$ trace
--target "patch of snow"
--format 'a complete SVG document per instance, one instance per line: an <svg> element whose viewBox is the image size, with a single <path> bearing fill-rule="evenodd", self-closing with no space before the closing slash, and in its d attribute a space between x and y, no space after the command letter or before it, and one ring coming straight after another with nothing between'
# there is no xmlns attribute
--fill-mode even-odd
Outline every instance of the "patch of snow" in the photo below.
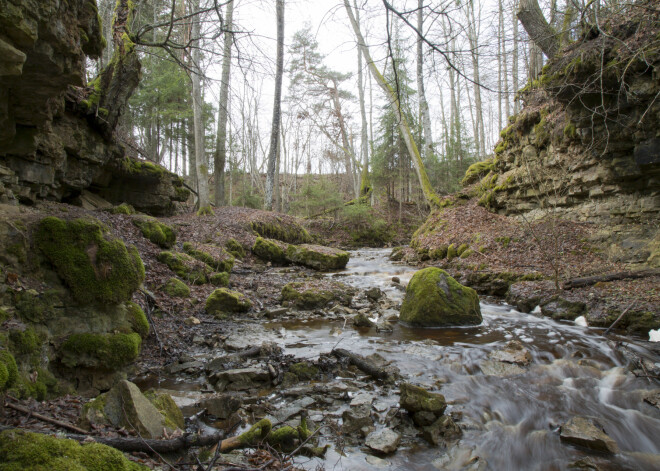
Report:
<svg viewBox="0 0 660 471"><path fill-rule="evenodd" d="M583 327L587 327L588 325L585 316L580 316L574 320L575 324Z"/></svg>
<svg viewBox="0 0 660 471"><path fill-rule="evenodd" d="M650 330L649 333L649 341L652 342L660 342L660 329L655 329L657 330Z"/></svg>

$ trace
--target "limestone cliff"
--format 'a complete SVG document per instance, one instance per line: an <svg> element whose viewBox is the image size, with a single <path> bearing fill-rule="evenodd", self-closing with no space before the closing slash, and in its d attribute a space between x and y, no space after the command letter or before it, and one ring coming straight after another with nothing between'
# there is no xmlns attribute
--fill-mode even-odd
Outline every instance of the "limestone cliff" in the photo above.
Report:
<svg viewBox="0 0 660 471"><path fill-rule="evenodd" d="M660 244L657 238L660 200L660 14L656 9L643 8L646 2L641 2L624 16L610 18L601 30L593 29L566 48L544 68L542 74L520 92L525 105L521 113L510 118L510 125L501 132L501 139L496 146L494 159L472 169L464 183L479 181L480 204L495 212L534 219L551 213L574 220L602 225L601 241L609 245L610 257L619 260L656 264L660 263L660 257L653 257Z"/></svg>
<svg viewBox="0 0 660 471"><path fill-rule="evenodd" d="M106 194L119 198L126 195L111 189L123 175L122 164L126 153L113 134L128 100L140 79L140 62L129 32L133 3L127 0L117 1L113 29L114 57L99 76L88 84L85 75L85 58L98 58L106 45L95 0L0 0L0 202L31 203L39 199L70 200L89 187L96 191L110 187ZM162 169L158 183L152 177L146 183L138 179L139 174L133 174L134 193L162 197L157 203L146 205L155 208L158 214L172 212L174 200L186 200L187 194L172 187L172 182L181 188L180 179Z"/></svg>

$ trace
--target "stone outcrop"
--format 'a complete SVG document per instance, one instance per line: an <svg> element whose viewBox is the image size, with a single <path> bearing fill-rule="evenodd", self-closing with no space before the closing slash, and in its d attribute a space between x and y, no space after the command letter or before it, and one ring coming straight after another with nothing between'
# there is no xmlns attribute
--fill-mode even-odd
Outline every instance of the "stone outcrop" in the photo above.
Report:
<svg viewBox="0 0 660 471"><path fill-rule="evenodd" d="M526 105L519 114L510 118L510 125L502 131L493 159L473 167L464 180L465 185L478 182L475 189L483 206L506 215L522 215L528 220L550 214L578 221L601 224L607 228L595 237L609 246L608 255L614 260L648 263L658 259L658 247L651 243L657 232L654 222L660 215L660 102L656 99L660 89L660 53L656 47L659 16L657 10L647 14L644 8L630 10L628 18L614 17L609 20L603 33L571 43L544 68L542 73L520 93Z"/></svg>
<svg viewBox="0 0 660 471"><path fill-rule="evenodd" d="M158 175L136 171L133 164L127 169L124 163L125 150L116 140L113 132L130 96L139 83L140 65L128 27L134 5L127 0L117 2L113 35L116 53L112 61L93 82L86 84L85 59L99 57L106 45L95 0L0 0L0 203L31 203L39 199L73 201L84 189L91 188L113 203L129 202L139 210L158 215L173 212L173 201L185 200L188 194L178 177L157 166Z"/></svg>

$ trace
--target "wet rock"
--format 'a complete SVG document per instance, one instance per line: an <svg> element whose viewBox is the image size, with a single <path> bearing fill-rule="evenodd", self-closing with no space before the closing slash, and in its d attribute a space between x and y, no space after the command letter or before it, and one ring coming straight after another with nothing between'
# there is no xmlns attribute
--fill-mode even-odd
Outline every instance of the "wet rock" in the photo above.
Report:
<svg viewBox="0 0 660 471"><path fill-rule="evenodd" d="M659 409L660 409L660 390L655 390L653 391L649 391L644 394L643 399L644 401L653 406Z"/></svg>
<svg viewBox="0 0 660 471"><path fill-rule="evenodd" d="M446 407L446 401L442 394L429 392L422 388L403 382L400 386L400 404L402 408L413 414L422 411L430 412L438 416L442 415Z"/></svg>
<svg viewBox="0 0 660 471"><path fill-rule="evenodd" d="M366 407L370 408L374 400L374 396L368 393L360 393L353 398L350 403L350 407Z"/></svg>
<svg viewBox="0 0 660 471"><path fill-rule="evenodd" d="M451 417L447 415L444 415L439 418L432 424L422 428L422 436L432 445L437 446L449 440L458 438L462 435L462 431L455 423Z"/></svg>
<svg viewBox="0 0 660 471"><path fill-rule="evenodd" d="M488 467L486 460L474 454L474 450L467 448L452 448L449 452L443 455L432 462L433 467L439 470L481 471L485 471Z"/></svg>
<svg viewBox="0 0 660 471"><path fill-rule="evenodd" d="M191 361L189 362L172 364L167 367L167 371L171 374L175 374L183 372L190 373L194 372L199 371L204 367L204 363L200 361Z"/></svg>
<svg viewBox="0 0 660 471"><path fill-rule="evenodd" d="M315 366L308 362L299 362L291 365L289 369L291 373L294 373L298 379L303 380L311 380L318 375L319 369Z"/></svg>
<svg viewBox="0 0 660 471"><path fill-rule="evenodd" d="M342 413L342 433L346 435L353 435L359 433L365 436L372 431L373 424L373 420L370 413L370 408L362 407L348 409Z"/></svg>
<svg viewBox="0 0 660 471"><path fill-rule="evenodd" d="M515 364L498 361L485 360L480 363L479 367L485 375L503 377L511 376L521 374L525 372L526 370L519 366Z"/></svg>
<svg viewBox="0 0 660 471"><path fill-rule="evenodd" d="M391 280L394 283L399 284L400 282L400 278L395 276L396 277L392 277Z"/></svg>
<svg viewBox="0 0 660 471"><path fill-rule="evenodd" d="M371 455L367 455L365 459L367 463L374 467L381 468L385 468L390 466L390 462L387 460Z"/></svg>
<svg viewBox="0 0 660 471"><path fill-rule="evenodd" d="M285 422L291 418L300 414L303 410L307 410L309 407L315 403L314 399L310 397L305 397L295 401L289 405L279 408L272 412L272 416L276 419L276 422Z"/></svg>
<svg viewBox="0 0 660 471"><path fill-rule="evenodd" d="M551 317L554 319L561 319L574 320L579 317L587 314L587 308L585 303L581 302L572 301L560 296L553 296L550 300L544 301L541 305L541 313L545 316Z"/></svg>
<svg viewBox="0 0 660 471"><path fill-rule="evenodd" d="M284 316L288 314L289 312L289 308L283 307L281 308L267 309L264 314L264 316L268 319L276 319Z"/></svg>
<svg viewBox="0 0 660 471"><path fill-rule="evenodd" d="M561 426L560 433L560 438L562 442L587 448L596 451L606 453L618 453L618 447L616 442L607 435L601 426L589 418L577 416L570 419L568 422Z"/></svg>
<svg viewBox="0 0 660 471"><path fill-rule="evenodd" d="M350 305L352 297L356 290L340 282L333 282L329 284L325 284L321 287L315 282L311 280L300 282L292 282L287 284L282 288L281 299L283 304L296 307L300 309L311 310L325 307L329 304L336 302L346 305Z"/></svg>
<svg viewBox="0 0 660 471"><path fill-rule="evenodd" d="M208 413L220 419L227 419L236 412L243 406L243 402L240 396L229 394L225 394L212 397L206 398L199 403L200 408L206 409Z"/></svg>
<svg viewBox="0 0 660 471"><path fill-rule="evenodd" d="M371 288L364 292L366 296L370 301L375 302L381 299L384 295L383 291L379 288L375 287Z"/></svg>
<svg viewBox="0 0 660 471"><path fill-rule="evenodd" d="M382 401L378 401L374 403L373 404L373 409L377 412L382 413L387 411L390 407L388 404Z"/></svg>
<svg viewBox="0 0 660 471"><path fill-rule="evenodd" d="M366 314L357 314L353 319L353 324L355 327L364 328L369 328L375 325L374 324L371 320L370 320Z"/></svg>
<svg viewBox="0 0 660 471"><path fill-rule="evenodd" d="M531 354L518 340L513 340L508 342L504 349L494 351L489 354L489 358L497 361L522 365L528 365L531 361Z"/></svg>
<svg viewBox="0 0 660 471"><path fill-rule="evenodd" d="M400 434L388 428L386 428L370 433L366 438L365 444L371 449L379 453L388 454L395 452L400 444L401 438Z"/></svg>
<svg viewBox="0 0 660 471"><path fill-rule="evenodd" d="M401 307L400 316L401 321L415 326L430 327L461 325L479 325L482 321L477 292L460 284L445 271L434 267L428 267L415 273L407 286L405 298Z"/></svg>
<svg viewBox="0 0 660 471"><path fill-rule="evenodd" d="M427 411L418 411L413 414L413 420L415 424L420 427L429 426L435 422L437 418L435 414L431 412Z"/></svg>
<svg viewBox="0 0 660 471"><path fill-rule="evenodd" d="M218 372L213 374L210 379L215 385L216 391L221 392L226 390L235 391L263 387L270 383L270 374L266 369L259 367L253 367L251 368L243 368Z"/></svg>
<svg viewBox="0 0 660 471"><path fill-rule="evenodd" d="M511 305L521 312L529 313L543 301L545 295L538 282L530 281L523 281L515 283L510 286L506 296L506 301Z"/></svg>
<svg viewBox="0 0 660 471"><path fill-rule="evenodd" d="M317 270L323 271L343 269L348 262L350 256L348 252L333 248L317 245L304 244L300 245L289 245L286 250L286 258L289 262L301 265Z"/></svg>

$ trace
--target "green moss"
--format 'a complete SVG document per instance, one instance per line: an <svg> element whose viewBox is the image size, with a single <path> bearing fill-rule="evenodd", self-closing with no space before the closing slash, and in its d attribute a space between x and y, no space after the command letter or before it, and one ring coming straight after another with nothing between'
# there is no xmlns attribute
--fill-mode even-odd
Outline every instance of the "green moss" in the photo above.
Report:
<svg viewBox="0 0 660 471"><path fill-rule="evenodd" d="M6 373L4 383L0 378L0 390L12 387L18 381L19 375L18 368L15 360L13 356L10 352L6 351L0 351L0 370L4 369ZM2 376L1 371L0 376Z"/></svg>
<svg viewBox="0 0 660 471"><path fill-rule="evenodd" d="M300 244L301 243L312 243L312 238L306 230L299 224L292 222L286 222L281 217L276 217L275 221L267 222L255 221L251 222L251 229L263 238L269 239L273 239L288 243Z"/></svg>
<svg viewBox="0 0 660 471"><path fill-rule="evenodd" d="M77 441L53 437L48 435L21 431L13 429L0 433L0 470L7 471L148 471L148 468L129 460L118 450L98 443L88 443L81 446Z"/></svg>
<svg viewBox="0 0 660 471"><path fill-rule="evenodd" d="M185 426L183 414L170 395L165 393L157 394L152 391L148 391L144 394L149 400L163 416L165 419L165 425L169 428L174 429L178 428L184 430Z"/></svg>
<svg viewBox="0 0 660 471"><path fill-rule="evenodd" d="M229 285L229 273L225 272L221 272L213 274L209 277L209 282L214 286L216 286L225 287Z"/></svg>
<svg viewBox="0 0 660 471"><path fill-rule="evenodd" d="M240 443L244 446L250 446L257 445L263 441L271 431L272 427L270 420L266 419L262 419L251 427L250 429L242 434L238 438Z"/></svg>
<svg viewBox="0 0 660 471"><path fill-rule="evenodd" d="M143 177L151 177L155 179L160 179L169 173L166 169L152 162L137 160L126 156L122 162L122 168L124 172L130 175L139 174Z"/></svg>
<svg viewBox="0 0 660 471"><path fill-rule="evenodd" d="M84 303L98 302L115 304L128 300L144 280L144 266L135 249L129 251L122 241L111 236L106 229L97 221L82 219L66 221L53 217L47 217L40 222L35 238L37 246L54 267L79 302Z"/></svg>
<svg viewBox="0 0 660 471"><path fill-rule="evenodd" d="M129 321L134 332L138 333L143 340L148 336L150 330L150 326L146 316L144 312L140 306L130 300L127 304L128 316Z"/></svg>
<svg viewBox="0 0 660 471"><path fill-rule="evenodd" d="M317 376L319 372L317 367L307 362L299 362L291 365L289 371L293 373L301 380L311 380Z"/></svg>
<svg viewBox="0 0 660 471"><path fill-rule="evenodd" d="M298 430L292 427L287 425L271 431L267 438L268 444L276 450L282 452L289 453L293 451L297 448L296 444L298 440L299 436Z"/></svg>
<svg viewBox="0 0 660 471"><path fill-rule="evenodd" d="M469 246L466 244L462 244L457 248L456 252L458 256L461 256L465 251L469 249Z"/></svg>
<svg viewBox="0 0 660 471"><path fill-rule="evenodd" d="M217 315L229 312L247 312L250 308L252 304L246 296L241 293L224 288L220 288L213 291L207 299L205 307L207 312L210 314Z"/></svg>
<svg viewBox="0 0 660 471"><path fill-rule="evenodd" d="M447 259L450 260L451 260L457 257L458 256L456 248L454 244L450 244L447 248Z"/></svg>
<svg viewBox="0 0 660 471"><path fill-rule="evenodd" d="M288 261L321 271L330 270L336 270L343 269L347 264L349 260L349 253L336 249L331 249L321 246L302 244L304 245L289 245L286 251L286 258Z"/></svg>
<svg viewBox="0 0 660 471"><path fill-rule="evenodd" d="M13 301L16 313L22 320L35 323L41 323L53 316L58 306L62 306L62 292L57 290L47 290L41 293L31 289L14 292Z"/></svg>
<svg viewBox="0 0 660 471"><path fill-rule="evenodd" d="M199 209L196 214L197 216L201 216L214 215L214 214L213 210L211 206L204 206Z"/></svg>
<svg viewBox="0 0 660 471"><path fill-rule="evenodd" d="M165 264L175 273L180 277L192 282L194 284L204 284L208 282L208 278L211 274L212 270L208 265L198 262L193 258L186 254L164 251L157 256L158 261Z"/></svg>
<svg viewBox="0 0 660 471"><path fill-rule="evenodd" d="M275 241L267 239L258 236L252 249L252 252L258 257L263 260L278 264L286 264L286 257L284 249L279 246Z"/></svg>
<svg viewBox="0 0 660 471"><path fill-rule="evenodd" d="M144 218L139 218L133 219L133 224L138 227L144 236L149 240L162 248L169 248L173 246L176 241L176 235L172 227L162 223L155 219L143 217Z"/></svg>
<svg viewBox="0 0 660 471"><path fill-rule="evenodd" d="M131 205L126 203L122 203L122 204L115 206L109 210L113 214L117 214L132 215L136 213L135 209Z"/></svg>
<svg viewBox="0 0 660 471"><path fill-rule="evenodd" d="M438 247L429 251L429 257L434 260L441 260L447 257L448 249L448 247L443 245L443 246Z"/></svg>
<svg viewBox="0 0 660 471"><path fill-rule="evenodd" d="M59 382L49 370L38 367L33 369L30 375L24 374L19 374L18 378L15 384L11 387L10 392L17 397L22 398L27 398L31 397L40 400L44 400L50 397L55 397L70 392L62 390Z"/></svg>
<svg viewBox="0 0 660 471"><path fill-rule="evenodd" d="M125 334L104 334L80 333L69 336L60 348L62 355L62 361L67 367L84 366L97 366L101 365L110 369L115 369L126 365L134 361L138 356L142 338L137 333Z"/></svg>
<svg viewBox="0 0 660 471"><path fill-rule="evenodd" d="M206 248L202 245L187 242L182 245L185 252L194 258L208 265L216 271L225 272L230 272L234 265L235 261L234 257L223 249L219 249L216 247L208 246L208 249L214 249L219 252L219 256L215 257L201 249Z"/></svg>
<svg viewBox="0 0 660 471"><path fill-rule="evenodd" d="M333 301L340 300L342 296L349 293L340 293L330 290L321 290L314 288L308 288L304 282L293 282L287 284L282 288L281 297L281 301L286 304L295 306L301 309L309 310L324 307ZM347 296L350 300L350 295Z"/></svg>
<svg viewBox="0 0 660 471"><path fill-rule="evenodd" d="M497 242L504 248L507 248L509 245L511 241L511 238L507 236L503 236L499 237L496 237L495 240Z"/></svg>
<svg viewBox="0 0 660 471"><path fill-rule="evenodd" d="M42 342L41 340L33 328L29 327L24 330L11 330L9 333L9 339L11 343L11 347L12 351L18 354L34 354L40 350Z"/></svg>
<svg viewBox="0 0 660 471"><path fill-rule="evenodd" d="M463 286L443 270L431 266L415 273L407 286L406 293L400 312L400 320L407 323L418 326L474 325L482 323L477 293L473 289Z"/></svg>
<svg viewBox="0 0 660 471"><path fill-rule="evenodd" d="M461 253L460 258L463 259L470 257L475 251L472 249L468 249Z"/></svg>
<svg viewBox="0 0 660 471"><path fill-rule="evenodd" d="M576 137L576 126L572 123L569 122L564 128L563 132L566 137L571 139Z"/></svg>
<svg viewBox="0 0 660 471"><path fill-rule="evenodd" d="M7 388L6 387L7 383L8 383L9 375L6 365L1 362L0 363L0 391L2 391Z"/></svg>
<svg viewBox="0 0 660 471"><path fill-rule="evenodd" d="M232 255L236 258L242 259L246 256L245 250L242 245L235 240L236 239L230 238L225 244L226 250Z"/></svg>
<svg viewBox="0 0 660 471"><path fill-rule="evenodd" d="M188 298L190 295L190 288L183 282L176 278L170 278L162 288L165 293L172 297Z"/></svg>
<svg viewBox="0 0 660 471"><path fill-rule="evenodd" d="M467 170L464 178L462 179L461 183L464 187L477 181L484 175L490 172L495 170L495 163L494 159L488 159L488 160L480 162L470 165Z"/></svg>
<svg viewBox="0 0 660 471"><path fill-rule="evenodd" d="M538 148L543 147L548 141L550 136L547 128L548 124L546 120L547 110L543 110L541 113L541 119L539 123L534 126L535 143Z"/></svg>

